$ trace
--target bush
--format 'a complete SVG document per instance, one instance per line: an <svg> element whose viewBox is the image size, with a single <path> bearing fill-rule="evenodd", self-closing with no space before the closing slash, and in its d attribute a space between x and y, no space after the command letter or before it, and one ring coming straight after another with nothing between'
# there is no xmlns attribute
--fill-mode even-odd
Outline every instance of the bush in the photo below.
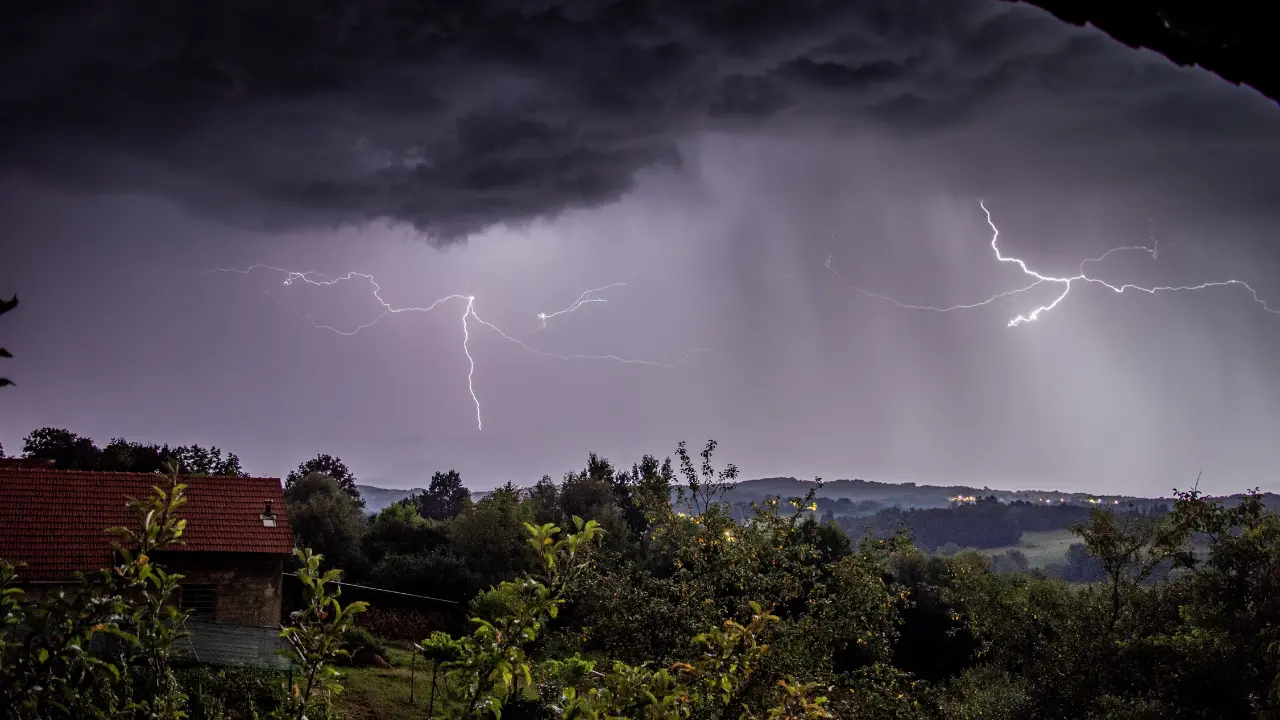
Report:
<svg viewBox="0 0 1280 720"><path fill-rule="evenodd" d="M205 718L250 718L272 712L281 707L286 697L286 678L281 673L247 668L225 668L193 667L177 671L178 680L189 697L189 717L193 720L201 720Z"/></svg>
<svg viewBox="0 0 1280 720"><path fill-rule="evenodd" d="M385 659L387 655L386 645L366 629L355 626L345 629L342 636L344 648L353 655L362 648L367 648Z"/></svg>

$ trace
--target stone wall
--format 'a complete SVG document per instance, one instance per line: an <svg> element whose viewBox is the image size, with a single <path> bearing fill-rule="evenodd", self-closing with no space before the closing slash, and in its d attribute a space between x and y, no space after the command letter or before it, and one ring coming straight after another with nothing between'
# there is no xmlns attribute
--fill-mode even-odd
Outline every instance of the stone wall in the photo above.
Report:
<svg viewBox="0 0 1280 720"><path fill-rule="evenodd" d="M214 622L269 627L278 627L281 618L283 555L235 553L203 553L178 551L157 553L155 560L166 572L183 574L182 585L215 585L215 603ZM19 583L27 599L34 600L49 596L61 589L74 590L74 584L53 582Z"/></svg>
<svg viewBox="0 0 1280 720"><path fill-rule="evenodd" d="M280 621L283 557L278 555L174 552L156 560L168 571L184 575L180 583L184 585L215 585L216 605L214 611L214 622L261 626L278 626Z"/></svg>

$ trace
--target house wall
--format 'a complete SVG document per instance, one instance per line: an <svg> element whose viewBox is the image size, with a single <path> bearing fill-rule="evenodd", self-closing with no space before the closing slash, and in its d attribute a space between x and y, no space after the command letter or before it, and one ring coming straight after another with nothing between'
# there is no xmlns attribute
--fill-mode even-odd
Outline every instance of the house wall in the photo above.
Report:
<svg viewBox="0 0 1280 720"><path fill-rule="evenodd" d="M184 575L179 584L210 584L216 586L215 622L262 626L279 626L281 614L281 595L283 556L264 554L242 554L175 552L156 559L169 572Z"/></svg>
<svg viewBox="0 0 1280 720"><path fill-rule="evenodd" d="M216 589L215 622L260 626L278 626L280 622L283 561L285 556L268 554L178 552L156 553L155 561L167 572L184 575L179 584L216 585ZM61 589L75 591L74 583L45 582L19 583L27 598L34 600L49 596Z"/></svg>

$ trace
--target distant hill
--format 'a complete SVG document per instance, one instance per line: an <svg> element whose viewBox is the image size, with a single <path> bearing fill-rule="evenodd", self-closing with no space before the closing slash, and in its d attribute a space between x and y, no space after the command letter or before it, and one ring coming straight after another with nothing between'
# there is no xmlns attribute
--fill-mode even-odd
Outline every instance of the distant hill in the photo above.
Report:
<svg viewBox="0 0 1280 720"><path fill-rule="evenodd" d="M1006 490L983 487L919 485L913 482L897 483L851 479L841 479L825 482L817 496L821 498L859 502L866 501L905 508L947 507L954 498L971 498L993 496L1005 502L1020 500L1032 502L1050 502L1109 504L1144 504L1154 502L1158 499L1119 495L1100 495L1088 493L1070 493L1053 490ZM791 477L774 477L742 481L737 484L726 498L732 501L750 501L772 496L792 497L805 495L815 483Z"/></svg>
<svg viewBox="0 0 1280 720"><path fill-rule="evenodd" d="M373 514L410 496L423 491L421 488L407 489L391 489L359 484L355 486L365 501L366 511Z"/></svg>
<svg viewBox="0 0 1280 720"><path fill-rule="evenodd" d="M357 484L356 487L365 501L366 511L371 514L375 514L388 507L415 494L423 492L422 488L405 489L383 488L375 486ZM470 493L473 501L477 500L487 494L487 491Z"/></svg>
<svg viewBox="0 0 1280 720"><path fill-rule="evenodd" d="M960 486L918 485L912 482L898 483L852 479L842 479L825 482L817 497L834 501L847 500L854 503L873 503L883 507L918 508L923 509L949 506L955 498L972 498L993 496L1004 502L1022 501L1049 504L1137 505L1142 506L1170 502L1170 498L1152 498L1136 496L1064 492L1053 490L1009 490ZM806 495L814 482L790 477L771 477L741 481L723 498L731 502L749 502L777 496L787 498ZM375 513L422 490L418 489L394 489L365 485L357 485L369 513ZM1268 493L1263 497L1268 506L1280 506L1275 495ZM482 499L489 491L472 492L473 501Z"/></svg>

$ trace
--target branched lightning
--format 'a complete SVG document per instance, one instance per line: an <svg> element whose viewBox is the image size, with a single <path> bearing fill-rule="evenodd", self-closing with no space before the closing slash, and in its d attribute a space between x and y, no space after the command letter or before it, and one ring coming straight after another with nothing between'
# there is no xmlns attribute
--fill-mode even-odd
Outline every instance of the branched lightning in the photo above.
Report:
<svg viewBox="0 0 1280 720"><path fill-rule="evenodd" d="M492 330L502 338L535 355L560 360L597 360L669 368L680 364L697 354L708 351L704 348L694 349L676 360L667 362L622 357L617 355L559 354L534 348L526 342L510 335L494 324L481 318L475 311L475 295L452 294L444 296L425 306L396 307L386 301L381 295L382 288L373 276L365 273L351 272L328 279L316 279L320 274L313 271L296 271L264 264L256 264L244 269L216 268L203 274L230 272L247 275L258 269L284 273L283 285L292 285L296 280L315 286L329 286L358 278L365 280L373 287L372 297L382 306L382 311L373 319L347 331L318 321L311 315L300 310L293 304L267 293L273 300L289 306L309 321L313 327L330 331L343 336L353 336L379 322L389 315L411 312L429 312L444 303L455 300L466 301L461 318L463 335L462 348L469 364L467 383L476 411L477 428L483 430L481 404L474 385L475 361L469 349L470 334L469 319ZM627 283L618 282L592 289L583 293L569 306L553 313L540 313L536 316L545 329L547 319L573 312L587 303L606 302L604 298L598 298L595 294Z"/></svg>
<svg viewBox="0 0 1280 720"><path fill-rule="evenodd" d="M832 265L832 257L828 257L825 265L846 287L866 296L886 301L904 309L946 312L979 307L1003 298L1022 293L1044 283L1060 284L1063 290L1053 300L1025 314L1019 314L1008 322L1009 328L1035 321L1043 314L1056 308L1069 294L1073 283L1079 281L1100 285L1118 294L1131 290L1154 294L1165 292L1202 290L1214 287L1237 285L1246 289L1257 304L1270 313L1280 314L1280 310L1270 307L1247 282L1236 279L1206 282L1197 285L1157 286L1148 287L1130 283L1115 285L1089 275L1085 268L1088 263L1100 263L1114 253L1128 251L1139 251L1147 253L1154 259L1158 259L1158 242L1153 239L1151 246L1124 246L1113 248L1095 258L1087 258L1080 263L1077 274L1067 277L1044 275L1032 269L1020 258L1004 256L998 245L999 231L983 201L979 201L993 234L990 244L997 260L1002 263L1012 263L1033 280L1030 284L1016 289L998 293L980 302L942 307L908 304L887 296L865 290L848 283Z"/></svg>
<svg viewBox="0 0 1280 720"><path fill-rule="evenodd" d="M547 320L555 317L573 312L588 303L604 303L608 301L604 298L596 297L596 294L606 290L627 285L625 282L617 282L585 291L569 306L561 310L550 313L538 313L536 317L540 322L540 327L534 332L547 329Z"/></svg>

